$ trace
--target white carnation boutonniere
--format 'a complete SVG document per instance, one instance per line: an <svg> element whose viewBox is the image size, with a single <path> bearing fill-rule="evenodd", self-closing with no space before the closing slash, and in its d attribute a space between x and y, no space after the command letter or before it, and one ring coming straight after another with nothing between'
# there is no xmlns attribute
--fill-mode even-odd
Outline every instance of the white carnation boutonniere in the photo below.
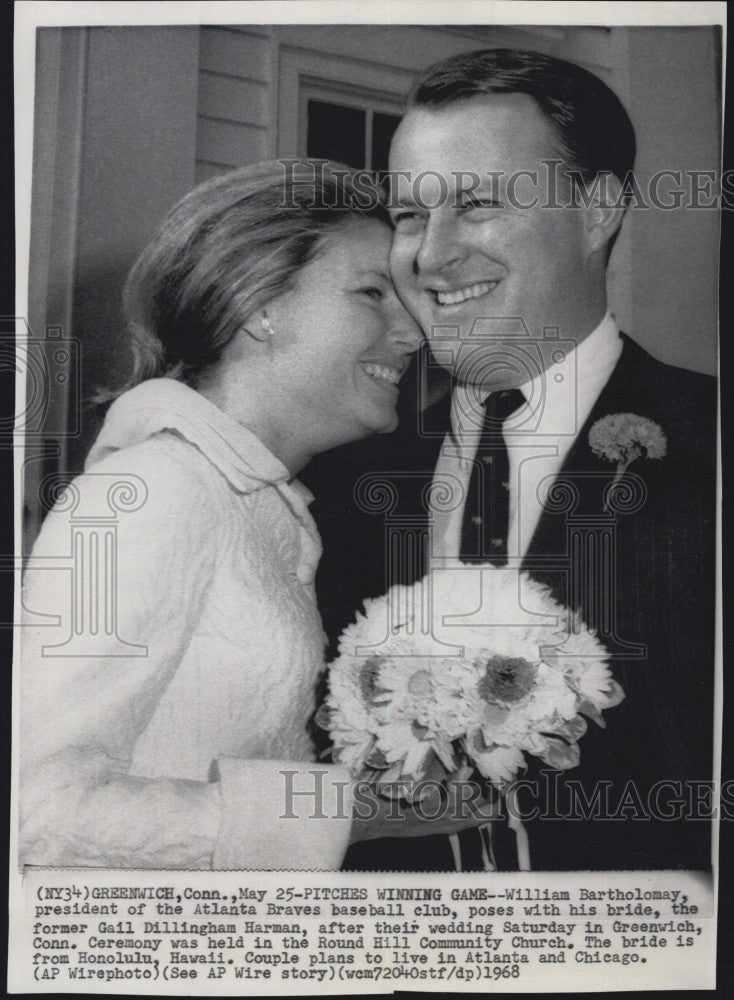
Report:
<svg viewBox="0 0 734 1000"><path fill-rule="evenodd" d="M667 453L667 439L660 426L648 418L630 413L617 413L601 418L592 425L589 432L589 444L594 454L611 462L617 462L617 467L613 484L619 481L631 463L642 457L649 459L662 459Z"/></svg>

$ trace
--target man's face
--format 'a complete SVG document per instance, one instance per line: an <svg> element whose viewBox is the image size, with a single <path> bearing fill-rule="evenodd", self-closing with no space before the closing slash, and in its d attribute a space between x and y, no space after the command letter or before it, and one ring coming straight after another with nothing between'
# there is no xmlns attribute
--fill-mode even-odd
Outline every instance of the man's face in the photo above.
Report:
<svg viewBox="0 0 734 1000"><path fill-rule="evenodd" d="M437 361L460 378L494 389L520 385L538 371L525 370L514 347L508 351L507 342L535 342L532 351L543 369L552 364L553 348L544 343L544 329L557 326L560 339L583 339L601 320L604 309L603 271L588 242L586 209L547 207L548 161L561 159L548 123L534 101L522 94L480 96L438 108L420 107L409 110L394 136L389 169L409 174L394 182L391 214L396 225L389 264L398 293L424 330ZM556 203L567 204L566 178L558 167ZM521 171L535 172L535 181Z"/></svg>

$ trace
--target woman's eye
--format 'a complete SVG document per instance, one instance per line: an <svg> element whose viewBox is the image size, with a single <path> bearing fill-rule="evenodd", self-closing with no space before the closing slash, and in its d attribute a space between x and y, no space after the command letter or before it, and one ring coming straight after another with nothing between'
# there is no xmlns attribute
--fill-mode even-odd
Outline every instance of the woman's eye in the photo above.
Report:
<svg viewBox="0 0 734 1000"><path fill-rule="evenodd" d="M361 289L362 293L378 301L382 300L384 296L384 293L382 289L376 286L370 286L363 289Z"/></svg>

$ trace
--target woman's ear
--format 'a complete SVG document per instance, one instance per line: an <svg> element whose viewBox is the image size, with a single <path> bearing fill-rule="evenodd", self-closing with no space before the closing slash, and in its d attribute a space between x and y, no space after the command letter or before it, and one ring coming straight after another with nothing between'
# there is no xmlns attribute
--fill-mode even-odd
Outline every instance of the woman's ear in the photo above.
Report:
<svg viewBox="0 0 734 1000"><path fill-rule="evenodd" d="M253 339L263 342L268 340L272 336L273 332L266 310L263 309L252 315L244 325L243 328Z"/></svg>
<svg viewBox="0 0 734 1000"><path fill-rule="evenodd" d="M591 191L585 190L583 208L585 215L587 246L592 253L606 246L620 228L625 211L624 194L620 180L612 173L598 175L595 179Z"/></svg>

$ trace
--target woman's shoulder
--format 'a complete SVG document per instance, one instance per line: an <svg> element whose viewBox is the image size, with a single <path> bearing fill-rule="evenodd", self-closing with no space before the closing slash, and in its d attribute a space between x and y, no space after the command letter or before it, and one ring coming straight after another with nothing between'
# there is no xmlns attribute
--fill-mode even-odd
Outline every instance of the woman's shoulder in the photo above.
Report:
<svg viewBox="0 0 734 1000"><path fill-rule="evenodd" d="M175 506L193 499L202 499L215 496L221 478L203 453L193 444L174 432L163 430L140 442L113 451L87 467L74 483L81 488L94 488L94 480L118 481L121 486L128 478L147 493Z"/></svg>
<svg viewBox="0 0 734 1000"><path fill-rule="evenodd" d="M163 432L144 441L112 452L55 491L54 504L45 519L35 548L36 552L53 550L60 544L68 544L68 531L76 525L84 525L86 530L113 525L118 539L128 538L138 548L183 544L183 536L192 549L198 536L213 542L224 520L226 507L221 496L222 485L211 465L196 448L174 434Z"/></svg>

